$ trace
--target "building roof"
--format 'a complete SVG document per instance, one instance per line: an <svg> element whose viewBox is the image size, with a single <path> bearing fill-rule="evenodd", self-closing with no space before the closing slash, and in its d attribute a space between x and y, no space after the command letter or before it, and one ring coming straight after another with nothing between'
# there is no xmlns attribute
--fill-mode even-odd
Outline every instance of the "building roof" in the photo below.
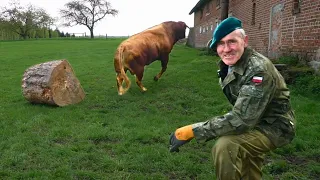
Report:
<svg viewBox="0 0 320 180"><path fill-rule="evenodd" d="M192 9L189 13L189 15L190 15L195 12L202 8L203 6L207 4L207 2L211 1L209 0L199 0L198 2Z"/></svg>

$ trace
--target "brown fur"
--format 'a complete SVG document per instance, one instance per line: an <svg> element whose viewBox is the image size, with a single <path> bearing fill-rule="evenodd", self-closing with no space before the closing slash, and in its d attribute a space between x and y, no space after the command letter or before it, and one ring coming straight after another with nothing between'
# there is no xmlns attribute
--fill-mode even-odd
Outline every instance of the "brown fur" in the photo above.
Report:
<svg viewBox="0 0 320 180"><path fill-rule="evenodd" d="M179 40L185 38L185 31L188 26L183 22L179 21L179 22L168 21L152 27L132 36L121 43L118 47L115 53L114 60L114 65L117 76L116 78L117 82L118 94L122 95L131 87L131 83L126 73L128 69L131 74L136 76L136 83L140 88L142 92L148 90L142 85L141 81L143 77L144 70L144 66L148 65L156 60L160 60L162 68L160 72L153 78L156 82L166 70L169 58L169 54L172 49L174 44ZM122 85L124 80L126 85L124 88Z"/></svg>

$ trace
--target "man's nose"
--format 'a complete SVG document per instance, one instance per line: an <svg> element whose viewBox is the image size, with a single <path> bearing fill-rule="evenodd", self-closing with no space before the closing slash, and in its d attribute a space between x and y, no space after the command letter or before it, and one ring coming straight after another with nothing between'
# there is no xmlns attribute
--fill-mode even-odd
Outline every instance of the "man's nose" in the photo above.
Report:
<svg viewBox="0 0 320 180"><path fill-rule="evenodd" d="M225 43L224 48L223 50L228 52L228 51L232 50L231 49L228 43Z"/></svg>

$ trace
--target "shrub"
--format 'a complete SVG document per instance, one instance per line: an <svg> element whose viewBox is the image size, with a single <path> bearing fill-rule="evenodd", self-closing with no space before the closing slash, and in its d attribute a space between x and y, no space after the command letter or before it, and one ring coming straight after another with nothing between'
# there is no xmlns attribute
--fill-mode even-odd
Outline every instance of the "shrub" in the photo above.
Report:
<svg viewBox="0 0 320 180"><path fill-rule="evenodd" d="M320 95L320 76L307 74L302 76L296 77L296 78L294 82L293 87L295 91L296 92L300 94L307 95Z"/></svg>
<svg viewBox="0 0 320 180"><path fill-rule="evenodd" d="M277 160L273 162L268 164L264 167L266 170L268 172L275 175L276 174L281 174L285 172L289 169L289 167L288 163L284 160Z"/></svg>
<svg viewBox="0 0 320 180"><path fill-rule="evenodd" d="M286 64L290 66L295 66L300 65L299 60L299 58L298 57L290 56L284 56L282 57L281 57L275 61L275 63L280 64Z"/></svg>
<svg viewBox="0 0 320 180"><path fill-rule="evenodd" d="M320 95L320 77L315 74L313 69L305 64L302 60L297 57L299 56L284 56L274 61L274 64L284 64L288 66L282 70L278 69L283 76L288 84L293 85L293 90L298 94L315 96Z"/></svg>
<svg viewBox="0 0 320 180"><path fill-rule="evenodd" d="M218 56L216 52L216 51L213 50L209 48L199 48L198 51L199 49L199 54L197 55L202 56Z"/></svg>

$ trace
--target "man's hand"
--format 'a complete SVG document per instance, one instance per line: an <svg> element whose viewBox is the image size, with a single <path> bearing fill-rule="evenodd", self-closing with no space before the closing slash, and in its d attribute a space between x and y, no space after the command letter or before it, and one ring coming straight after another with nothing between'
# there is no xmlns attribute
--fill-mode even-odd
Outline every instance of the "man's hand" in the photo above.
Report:
<svg viewBox="0 0 320 180"><path fill-rule="evenodd" d="M178 140L175 135L175 133L171 133L169 142L170 144L169 151L172 152L179 152L179 147L190 141L191 140Z"/></svg>
<svg viewBox="0 0 320 180"><path fill-rule="evenodd" d="M190 140L194 138L193 130L192 129L192 125L187 125L189 126L185 126L178 129L173 133L171 133L169 140L170 148L169 146L169 151L172 152L179 152L179 147L185 144L190 141Z"/></svg>

